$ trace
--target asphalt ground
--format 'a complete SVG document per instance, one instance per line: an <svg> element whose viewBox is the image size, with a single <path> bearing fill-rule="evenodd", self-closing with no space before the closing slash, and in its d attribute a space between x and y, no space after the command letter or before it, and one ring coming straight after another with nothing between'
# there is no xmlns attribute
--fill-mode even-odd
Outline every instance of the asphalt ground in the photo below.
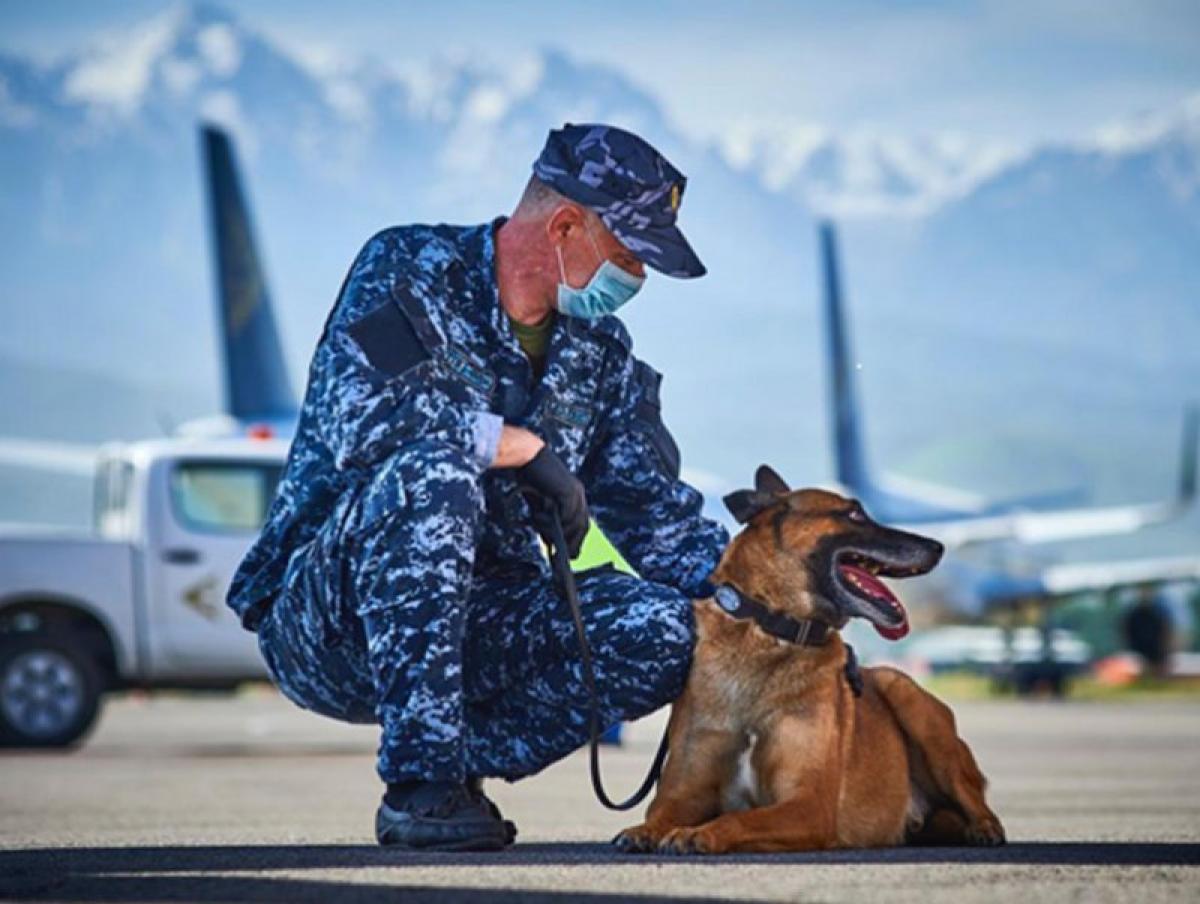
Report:
<svg viewBox="0 0 1200 904"><path fill-rule="evenodd" d="M915 849L681 859L618 855L606 841L635 817L607 812L592 798L583 751L516 785L489 781L487 790L521 829L517 846L502 853L413 855L380 849L373 844L372 820L380 792L373 770L374 731L304 714L266 688L231 696L128 696L113 700L88 744L73 753L0 755L0 898L24 900L328 901L333 900L604 902L619 900L714 899L844 902L1099 901L1200 901L1200 702L1136 703L971 702L954 705L962 728L992 784L989 799L1006 824L1011 844L999 849ZM650 761L665 712L628 727L626 747L604 752L610 793L625 794L637 784Z"/></svg>

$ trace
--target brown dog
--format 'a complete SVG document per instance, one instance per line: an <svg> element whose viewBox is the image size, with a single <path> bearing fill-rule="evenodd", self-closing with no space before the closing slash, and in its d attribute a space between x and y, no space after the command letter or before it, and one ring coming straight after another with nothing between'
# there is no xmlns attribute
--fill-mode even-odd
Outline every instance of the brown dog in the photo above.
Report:
<svg viewBox="0 0 1200 904"><path fill-rule="evenodd" d="M736 519L748 525L729 545L712 577L718 595L694 602L699 637L687 686L673 706L669 726L670 755L644 823L621 832L613 841L621 851L680 853L788 851L915 844L1002 844L1005 831L984 800L985 781L968 746L957 735L952 711L902 673L889 667L858 670L837 632L852 617L866 617L882 635L895 639L908 631L903 606L874 575L898 577L930 571L943 552L937 541L875 524L857 502L819 489L791 491L773 470L762 465L756 475L756 488L725 497Z"/></svg>

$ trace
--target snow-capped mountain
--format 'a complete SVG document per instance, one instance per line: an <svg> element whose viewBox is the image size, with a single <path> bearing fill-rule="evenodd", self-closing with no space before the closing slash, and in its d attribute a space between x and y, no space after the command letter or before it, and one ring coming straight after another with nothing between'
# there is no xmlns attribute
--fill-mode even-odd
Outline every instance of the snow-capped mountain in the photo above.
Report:
<svg viewBox="0 0 1200 904"><path fill-rule="evenodd" d="M1200 100L1199 96L1164 114L1132 120L1124 128L1108 127L1098 137L1069 146L1043 148L983 181L961 199L934 212L922 224L905 282L918 278L912 266L923 266L920 283L929 293L961 296L964 286L971 286L972 310L954 304L945 312L948 319L971 322L988 312L995 318L994 333L1037 336L1044 345L1070 349L1089 348L1114 356L1133 347L1141 350L1144 362L1164 370L1200 361L1200 353L1185 341L1200 324L1197 294L1200 256Z"/></svg>
<svg viewBox="0 0 1200 904"><path fill-rule="evenodd" d="M951 133L913 137L882 134L865 128L836 135L821 127L804 123L781 123L768 126L734 128L717 143L723 156L735 168L753 175L767 188L793 198L803 205L824 215L847 219L867 219L883 217L920 217L966 194L981 181L1021 156L1021 148L1002 143L973 141L963 135Z"/></svg>
<svg viewBox="0 0 1200 904"><path fill-rule="evenodd" d="M787 194L818 213L845 219L918 218L928 216L974 193L994 177L1059 151L1094 154L1110 160L1160 147L1176 149L1175 160L1162 162L1166 189L1180 196L1195 194L1198 162L1196 134L1200 113L1200 94L1174 108L1153 111L1113 123L1064 148L1022 147L1012 143L976 140L959 133L912 136L888 134L864 128L838 134L811 123L773 123L769 125L743 125L731 129L716 142L721 154L736 169L752 175L771 191Z"/></svg>
<svg viewBox="0 0 1200 904"><path fill-rule="evenodd" d="M1178 406L1200 386L1200 345L1196 108L1134 120L1074 147L1013 149L942 136L905 140L870 134L830 135L818 130L733 134L716 148L674 130L655 97L618 72L545 48L499 62L479 56L388 61L346 60L319 69L295 59L221 7L185 4L47 68L0 55L0 293L7 327L0 331L0 357L145 385L182 387L172 419L207 413L218 405L216 331L196 128L199 119L219 121L234 133L295 383L301 384L325 313L356 250L379 227L415 221L480 222L511 209L548 130L566 121L609 121L643 133L690 176L680 221L710 270L708 278L687 282L654 277L626 315L638 351L663 372L667 417L691 466L742 480L763 460L808 483L827 476L827 439L813 211L846 215L845 268L874 460L987 491L1052 486L1060 471L1027 451L1049 448L1071 463L1097 449L1088 473L1104 496L1131 498L1157 493L1170 482ZM102 438L105 401L82 386L58 411L38 406L5 432L62 436L46 419L71 418Z"/></svg>

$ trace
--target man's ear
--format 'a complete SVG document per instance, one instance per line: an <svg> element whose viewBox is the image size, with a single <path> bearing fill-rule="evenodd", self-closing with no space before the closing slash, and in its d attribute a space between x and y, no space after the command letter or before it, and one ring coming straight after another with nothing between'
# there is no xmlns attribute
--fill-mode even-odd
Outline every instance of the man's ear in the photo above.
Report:
<svg viewBox="0 0 1200 904"><path fill-rule="evenodd" d="M723 501L733 517L740 524L744 524L751 520L757 514L779 501L778 496L772 493L765 493L754 490L738 490L724 496Z"/></svg>
<svg viewBox="0 0 1200 904"><path fill-rule="evenodd" d="M571 228L579 230L583 229L584 214L580 207L569 202L564 202L558 206L548 218L546 224L547 233L552 245L556 245L563 241Z"/></svg>
<svg viewBox="0 0 1200 904"><path fill-rule="evenodd" d="M782 494L791 493L790 487L770 466L763 464L758 467L755 476L755 489L761 493Z"/></svg>

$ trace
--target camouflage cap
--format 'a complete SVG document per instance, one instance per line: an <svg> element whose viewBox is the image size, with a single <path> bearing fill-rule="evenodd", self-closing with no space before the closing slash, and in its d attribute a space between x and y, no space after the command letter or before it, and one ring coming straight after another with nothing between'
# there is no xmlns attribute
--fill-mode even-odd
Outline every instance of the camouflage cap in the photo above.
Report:
<svg viewBox="0 0 1200 904"><path fill-rule="evenodd" d="M566 124L560 129L551 130L541 154L532 166L534 174L561 194L595 211L610 231L643 262L669 276L685 278L703 276L707 271L675 223L687 179L650 144L631 132L601 124Z"/></svg>

